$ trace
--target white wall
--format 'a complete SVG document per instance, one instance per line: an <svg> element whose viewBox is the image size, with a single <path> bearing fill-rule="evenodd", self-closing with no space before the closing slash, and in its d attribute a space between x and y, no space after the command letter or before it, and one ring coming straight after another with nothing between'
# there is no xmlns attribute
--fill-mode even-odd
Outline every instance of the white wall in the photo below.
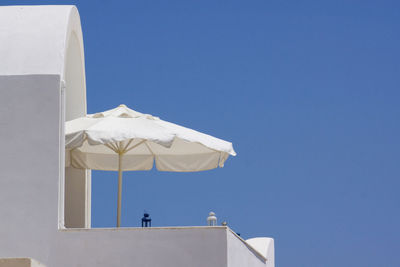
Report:
<svg viewBox="0 0 400 267"><path fill-rule="evenodd" d="M257 250L262 256L266 258L266 267L274 267L275 265L275 255L274 240L273 238L263 237L258 237L254 238L251 238L246 240L246 244Z"/></svg>
<svg viewBox="0 0 400 267"><path fill-rule="evenodd" d="M59 158L59 139L60 131L59 127L60 115L60 83L58 75L18 75L16 76L0 76L0 145L1 149L0 157L0 257L24 257L33 256L41 261L48 258L51 249L46 245L52 242L54 232L58 229Z"/></svg>
<svg viewBox="0 0 400 267"><path fill-rule="evenodd" d="M227 234L227 267L266 267L266 262L264 257L251 248L242 240L230 231L228 229Z"/></svg>
<svg viewBox="0 0 400 267"><path fill-rule="evenodd" d="M90 182L78 178L66 188L77 194L77 198L71 198L64 203L64 129L65 117L72 118L86 113L86 92L84 74L83 45L78 12L73 6L43 6L39 7L0 7L0 103L0 257L32 257L51 267L96 266L187 267L257 267L263 261L258 257L225 227L164 228L138 229L62 229L64 210L67 217L70 211L77 220L66 222L74 226L88 225L90 205L87 187ZM85 177L84 173L68 172L73 177ZM62 91L64 79L66 84L66 90Z"/></svg>
<svg viewBox="0 0 400 267"><path fill-rule="evenodd" d="M56 266L109 266L172 267L226 267L226 232L224 228L216 228L210 229L203 227L201 228L151 228L143 229L139 228L133 229L102 229L80 230L67 230L60 232L63 242L57 247L52 255L56 258L64 257L67 262ZM63 245L68 245L68 251L64 251L59 247ZM49 262L56 262L51 257Z"/></svg>
<svg viewBox="0 0 400 267"><path fill-rule="evenodd" d="M65 83L65 120L71 120L86 115L86 92L85 69L84 61L83 40L79 16L76 8L69 6L65 12L70 13L67 23L65 42L64 53L63 71L61 78ZM68 228L86 228L90 227L91 207L91 178L90 171L80 170L72 168L65 168L65 177L64 188L65 193L64 212L64 225ZM47 13L56 13L50 11Z"/></svg>
<svg viewBox="0 0 400 267"><path fill-rule="evenodd" d="M0 75L54 74L59 75L66 85L65 95L65 104L63 116L68 120L86 115L86 89L83 42L79 13L74 6L6 6L0 8ZM60 227L90 227L90 196L90 172L79 170L68 170L64 173L64 169L60 171L62 183L62 191L66 197L61 197L60 210Z"/></svg>
<svg viewBox="0 0 400 267"><path fill-rule="evenodd" d="M0 38L1 42L0 49L1 60L0 69L0 75L7 75L46 74L60 74L63 80L66 66L66 62L68 57L66 53L70 36L75 32L79 42L82 35L78 10L73 6L56 5L54 6L0 6ZM80 48L83 56L83 42Z"/></svg>
<svg viewBox="0 0 400 267"><path fill-rule="evenodd" d="M0 76L0 139L2 150L0 157L1 166L0 171L0 257L33 257L48 266L66 267L77 266L156 266L174 267L199 266L226 266L226 227L204 228L158 229L105 229L59 230L57 219L58 210L59 158L60 81L58 75L24 75L20 76Z"/></svg>

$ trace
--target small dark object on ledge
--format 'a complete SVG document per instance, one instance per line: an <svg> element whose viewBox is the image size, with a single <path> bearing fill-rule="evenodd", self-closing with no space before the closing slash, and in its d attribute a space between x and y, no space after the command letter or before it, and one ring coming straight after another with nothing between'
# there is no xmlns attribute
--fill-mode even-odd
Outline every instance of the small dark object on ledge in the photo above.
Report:
<svg viewBox="0 0 400 267"><path fill-rule="evenodd" d="M142 227L151 227L151 218L150 218L148 213L146 212L145 211L144 216L142 219Z"/></svg>

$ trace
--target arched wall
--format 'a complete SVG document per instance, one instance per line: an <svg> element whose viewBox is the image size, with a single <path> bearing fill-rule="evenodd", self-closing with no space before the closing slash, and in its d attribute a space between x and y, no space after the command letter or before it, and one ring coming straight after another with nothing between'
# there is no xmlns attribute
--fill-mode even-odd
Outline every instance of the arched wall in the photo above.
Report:
<svg viewBox="0 0 400 267"><path fill-rule="evenodd" d="M79 16L75 8L71 10L66 40L65 61L63 76L64 75L63 79L65 83L65 120L68 121L86 115L86 88L85 73L84 56L83 41ZM64 208L64 226L68 228L86 228L90 227L91 220L91 180L90 171L80 170L70 167L65 168L64 184L64 188L60 187L60 202L65 201L63 206L60 206L60 209ZM64 143L61 148L61 158L65 153ZM64 177L61 173L60 177ZM63 214L58 215L63 217Z"/></svg>
<svg viewBox="0 0 400 267"><path fill-rule="evenodd" d="M86 81L85 72L84 51L82 34L79 14L76 8L72 7L70 12L68 26L65 39L66 49L64 49L64 61L62 75L62 79L65 81L67 89L66 100L66 121L71 120L86 114Z"/></svg>
<svg viewBox="0 0 400 267"><path fill-rule="evenodd" d="M33 257L48 266L66 267L79 266L163 266L167 267L210 266L226 267L247 266L227 263L229 254L237 258L251 258L252 267L265 267L265 262L248 252L249 248L225 227L145 228L93 229L64 229L64 208L66 208L66 225L78 226L91 224L87 218L82 218L82 209L71 217L67 208L84 204L86 217L90 210L90 202L81 197L86 192L69 190L72 174L64 171L64 132L65 118L71 119L86 114L86 97L83 44L79 15L74 6L13 6L0 8L0 145L2 149L0 153L0 257ZM64 188L77 198L64 203ZM81 177L78 182L85 181L84 173L80 173ZM88 188L89 179L84 185Z"/></svg>
<svg viewBox="0 0 400 267"><path fill-rule="evenodd" d="M60 84L54 90L60 93L59 109L59 175L60 179L59 188L58 223L60 228L66 227L90 227L90 172L65 169L64 125L65 121L86 115L86 88L83 39L79 14L75 6L58 6L0 6L0 76L33 75L59 75Z"/></svg>

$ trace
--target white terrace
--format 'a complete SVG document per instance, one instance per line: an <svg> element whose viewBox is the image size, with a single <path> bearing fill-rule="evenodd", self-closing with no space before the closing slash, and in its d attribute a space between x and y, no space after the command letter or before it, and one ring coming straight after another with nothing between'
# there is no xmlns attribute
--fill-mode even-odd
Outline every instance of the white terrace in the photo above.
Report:
<svg viewBox="0 0 400 267"><path fill-rule="evenodd" d="M65 166L64 127L65 121L86 115L86 92L83 41L79 15L75 6L8 6L0 8L0 136L2 152L0 158L0 257L11 258L32 257L46 265L60 267L89 266L194 267L200 266L215 267L257 267L274 266L274 250L273 239L261 238L244 241L226 226L206 227L144 228L90 229L91 191L91 181L90 172Z"/></svg>

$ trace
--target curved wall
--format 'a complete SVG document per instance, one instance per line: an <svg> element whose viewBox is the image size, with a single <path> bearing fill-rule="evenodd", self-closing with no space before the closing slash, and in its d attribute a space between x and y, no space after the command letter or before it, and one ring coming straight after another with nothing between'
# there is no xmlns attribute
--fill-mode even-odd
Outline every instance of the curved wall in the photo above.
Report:
<svg viewBox="0 0 400 267"><path fill-rule="evenodd" d="M84 54L83 39L79 14L75 6L4 6L0 7L0 75L8 75L53 74L60 75L60 79L65 81L68 92L66 100L66 119L69 120L86 114L86 88Z"/></svg>
<svg viewBox="0 0 400 267"><path fill-rule="evenodd" d="M15 6L11 7L0 7L0 108L0 145L2 149L0 156L0 257L33 257L48 266L66 267L81 266L112 266L219 267L244 267L265 266L264 260L256 257L254 252L225 227L148 228L90 229L64 229L64 207L66 225L72 227L89 226L90 196L90 179L85 180L85 173L67 169L64 173L64 130L65 118L70 119L86 114L85 79L83 45L79 14L74 6ZM64 188L66 195L64 203Z"/></svg>
<svg viewBox="0 0 400 267"><path fill-rule="evenodd" d="M59 106L59 163L60 167L59 176L60 182L59 187L59 227L90 227L90 173L83 171L64 169L65 154L64 141L64 127L65 119L69 120L86 115L86 89L83 42L81 26L79 14L75 6L2 6L0 10L0 76L45 75L59 75L60 84L53 89L60 93Z"/></svg>
<svg viewBox="0 0 400 267"><path fill-rule="evenodd" d="M67 90L66 95L66 121L85 115L86 115L86 91L85 70L84 55L83 40L80 22L79 14L76 8L72 7L70 11L69 22L68 24L67 35L65 39L66 47L64 58L63 70L61 79L65 81Z"/></svg>
<svg viewBox="0 0 400 267"><path fill-rule="evenodd" d="M68 121L86 115L86 88L83 41L79 16L76 8L72 8L70 15L66 39L65 65L64 66L63 79L66 88L65 93L65 118L60 121ZM64 226L61 222L61 227L76 228L85 228L90 227L91 207L91 180L90 171L86 170L80 170L70 167L65 168L65 177L64 188L60 187L60 203L65 199L64 208ZM65 154L64 140L62 140L63 145L60 150L61 152L60 158L63 158ZM64 165L65 159L59 164ZM63 176L62 172L60 176L62 181ZM61 128L64 129L64 124Z"/></svg>

